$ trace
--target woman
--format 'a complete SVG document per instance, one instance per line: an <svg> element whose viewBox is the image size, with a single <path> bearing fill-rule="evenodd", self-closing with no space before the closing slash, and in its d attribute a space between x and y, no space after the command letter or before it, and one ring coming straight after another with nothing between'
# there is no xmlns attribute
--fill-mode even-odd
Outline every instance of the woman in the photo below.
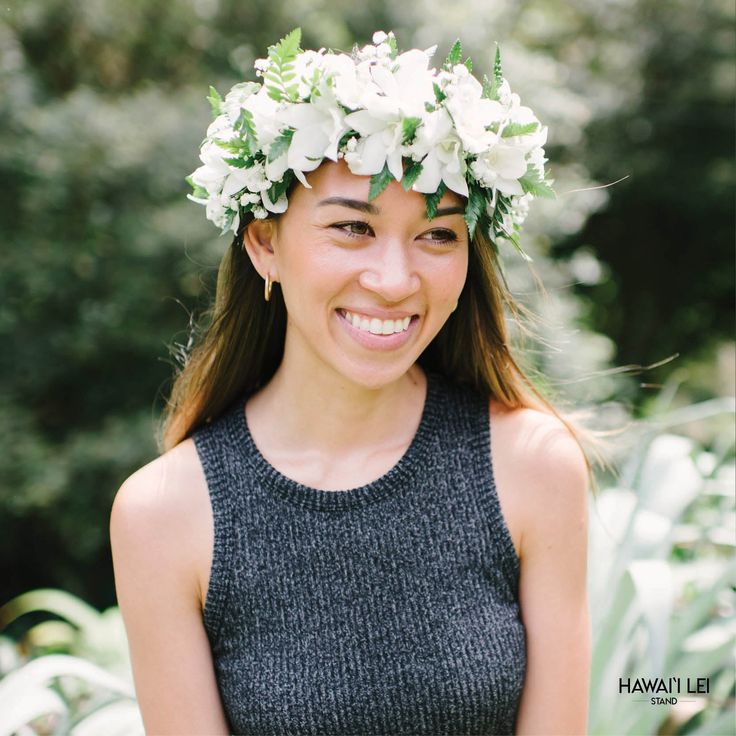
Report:
<svg viewBox="0 0 736 736"><path fill-rule="evenodd" d="M265 85L237 85L224 100L211 96L216 117L201 152L203 164L189 180L212 221L236 234L221 268L212 324L176 380L164 430L162 455L129 477L116 495L110 523L117 591L128 634L138 699L149 734L457 734L461 733L582 734L586 728L590 641L586 588L588 462L572 429L532 387L510 354L502 309L511 299L498 278L497 241L514 238L529 195L544 193L544 129L508 90L497 62L493 81L476 82L455 45L440 73L428 67L430 51L397 52L393 36L381 33L354 55L301 51L294 31L256 63Z"/></svg>

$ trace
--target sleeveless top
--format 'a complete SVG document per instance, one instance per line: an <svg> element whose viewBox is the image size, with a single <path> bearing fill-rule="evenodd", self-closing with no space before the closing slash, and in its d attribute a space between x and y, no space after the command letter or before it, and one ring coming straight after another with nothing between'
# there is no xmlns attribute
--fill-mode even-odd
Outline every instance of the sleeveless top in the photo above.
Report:
<svg viewBox="0 0 736 736"><path fill-rule="evenodd" d="M207 480L214 520L214 552L203 616L222 702L232 733L256 736L439 734L513 734L526 668L525 634L518 601L520 563L498 501L491 463L488 401L469 388L457 386L437 373L427 372L427 392L420 424L407 451L385 475L360 487L339 491L318 490L284 476L263 457L250 434L244 410L247 395L242 394L217 418L192 435Z"/></svg>

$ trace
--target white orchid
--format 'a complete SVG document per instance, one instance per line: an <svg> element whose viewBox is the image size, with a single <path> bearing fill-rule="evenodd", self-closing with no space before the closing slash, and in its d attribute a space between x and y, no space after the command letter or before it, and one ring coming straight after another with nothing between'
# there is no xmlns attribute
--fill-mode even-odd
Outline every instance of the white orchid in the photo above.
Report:
<svg viewBox="0 0 736 736"><path fill-rule="evenodd" d="M281 120L294 130L289 147L286 161L288 168L292 169L302 184L309 188L303 173L316 169L325 157L337 162L338 154L338 144L341 137L348 129L345 122L345 115L337 104L332 90L325 84L314 102L289 105L280 115Z"/></svg>
<svg viewBox="0 0 736 736"><path fill-rule="evenodd" d="M453 122L448 111L444 108L439 108L426 116L422 125L418 130L416 141L410 149L415 159L421 158L422 171L412 187L416 192L431 193L436 192L441 180L450 189L463 196L468 196L468 186L465 177L465 166L462 143L453 126Z"/></svg>

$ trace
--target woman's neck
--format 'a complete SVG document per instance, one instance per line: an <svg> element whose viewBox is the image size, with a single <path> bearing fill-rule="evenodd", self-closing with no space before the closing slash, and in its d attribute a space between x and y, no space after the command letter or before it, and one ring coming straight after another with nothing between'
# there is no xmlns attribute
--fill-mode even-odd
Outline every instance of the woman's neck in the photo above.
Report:
<svg viewBox="0 0 736 736"><path fill-rule="evenodd" d="M397 379L378 388L365 387L331 371L308 371L286 360L287 356L270 381L247 402L248 424L262 442L278 452L293 456L303 453L316 453L339 458L372 447L377 451L409 443L420 421L426 393L426 377L422 369L416 364Z"/></svg>

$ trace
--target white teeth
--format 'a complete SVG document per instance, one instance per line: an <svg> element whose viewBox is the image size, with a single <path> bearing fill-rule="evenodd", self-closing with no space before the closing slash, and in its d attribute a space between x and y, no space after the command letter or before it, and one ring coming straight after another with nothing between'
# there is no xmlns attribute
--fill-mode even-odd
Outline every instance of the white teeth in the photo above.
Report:
<svg viewBox="0 0 736 736"><path fill-rule="evenodd" d="M377 318L370 318L356 314L343 310L345 318L356 328L376 334L389 335L407 330L412 317L406 317L402 319L392 320L381 320Z"/></svg>

